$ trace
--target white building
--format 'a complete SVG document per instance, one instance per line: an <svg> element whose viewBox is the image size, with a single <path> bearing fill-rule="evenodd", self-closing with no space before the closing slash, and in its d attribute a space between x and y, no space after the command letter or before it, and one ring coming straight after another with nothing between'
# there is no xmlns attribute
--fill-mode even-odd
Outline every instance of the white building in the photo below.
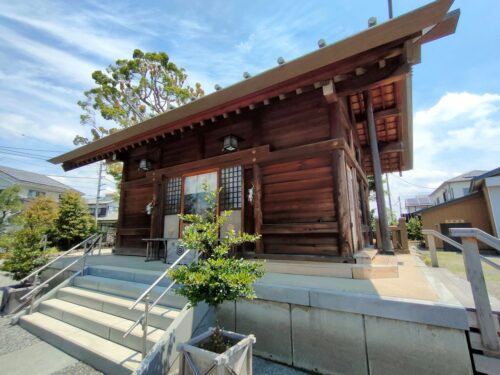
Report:
<svg viewBox="0 0 500 375"><path fill-rule="evenodd" d="M118 219L118 212L119 202L115 199L114 194L106 194L105 196L99 199L99 203L97 207L97 222L99 231L106 233L106 238L105 242L110 244L114 242L114 238L116 234L116 230ZM95 216L96 210L96 198L87 198L86 202L89 208L89 210L92 216Z"/></svg>
<svg viewBox="0 0 500 375"><path fill-rule="evenodd" d="M72 191L78 192L78 191L47 176L40 174L4 166L0 166L0 191L17 184L20 188L19 197L26 202L39 196L46 196L53 199L57 202L61 197L65 193Z"/></svg>
<svg viewBox="0 0 500 375"><path fill-rule="evenodd" d="M469 190L471 182L473 178L482 175L488 171L477 170L473 170L453 178L445 181L436 189L429 195L432 201L435 205L447 202L451 200L463 197L469 194Z"/></svg>
<svg viewBox="0 0 500 375"><path fill-rule="evenodd" d="M423 209L433 206L434 204L432 200L429 196L415 196L417 197L407 199L405 200L405 204L406 212L410 214L414 213Z"/></svg>
<svg viewBox="0 0 500 375"><path fill-rule="evenodd" d="M470 184L470 192L480 191L482 190L487 203L488 211L492 228L492 231L495 236L500 237L500 167L495 169L474 178Z"/></svg>

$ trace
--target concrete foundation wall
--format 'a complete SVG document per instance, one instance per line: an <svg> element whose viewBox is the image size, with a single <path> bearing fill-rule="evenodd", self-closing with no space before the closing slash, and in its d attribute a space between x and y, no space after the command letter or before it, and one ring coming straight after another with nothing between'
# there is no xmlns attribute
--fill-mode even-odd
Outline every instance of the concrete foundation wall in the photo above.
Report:
<svg viewBox="0 0 500 375"><path fill-rule="evenodd" d="M254 354L299 368L323 374L399 375L422 374L473 374L468 348L465 330L377 316L361 313L342 311L314 306L260 299L250 301L246 300L224 304L220 310L219 319L223 327L244 334L254 333L257 339L254 349Z"/></svg>

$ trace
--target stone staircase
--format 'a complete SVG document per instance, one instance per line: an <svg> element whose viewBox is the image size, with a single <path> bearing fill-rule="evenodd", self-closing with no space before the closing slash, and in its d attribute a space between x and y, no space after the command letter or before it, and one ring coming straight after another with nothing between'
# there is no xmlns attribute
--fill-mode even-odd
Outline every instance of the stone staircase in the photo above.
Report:
<svg viewBox="0 0 500 375"><path fill-rule="evenodd" d="M500 353L491 352L484 348L482 343L479 324L478 325L476 310L469 282L455 275L446 269L440 268L431 268L429 272L437 279L451 292L467 311L467 317L469 326L468 337L469 346L475 369L477 374L500 375ZM496 319L495 323L497 331L497 335L500 342L500 302L496 297L489 296L493 315Z"/></svg>
<svg viewBox="0 0 500 375"><path fill-rule="evenodd" d="M128 310L134 301L161 273L155 272L105 266L93 266L88 268L85 275L74 278L71 285L59 289L54 298L43 301L33 314L21 316L19 323L25 329L65 352L106 374L129 374L135 371L141 363L142 329L140 324L124 340L123 336L134 322L144 311L144 304L140 304L132 310ZM149 311L148 350L160 339L165 331L178 315L180 311L186 304L185 299L169 291L162 299L159 304ZM156 299L170 282L165 279L152 291L151 298Z"/></svg>

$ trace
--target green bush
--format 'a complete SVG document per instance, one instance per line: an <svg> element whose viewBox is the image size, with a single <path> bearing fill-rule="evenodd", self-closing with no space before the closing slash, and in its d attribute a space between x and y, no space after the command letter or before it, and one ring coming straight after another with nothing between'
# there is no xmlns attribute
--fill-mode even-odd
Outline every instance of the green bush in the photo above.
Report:
<svg viewBox="0 0 500 375"><path fill-rule="evenodd" d="M423 240L422 229L422 224L421 220L415 217L412 217L407 224L408 238L411 240L419 241Z"/></svg>
<svg viewBox="0 0 500 375"><path fill-rule="evenodd" d="M54 224L58 214L58 207L56 202L49 198L45 197L38 197L29 204L25 210L16 219L16 223L21 228L4 235L0 238L0 246L8 251L2 256L5 260L1 267L1 269L12 274L14 279L18 280L23 278L37 268L43 265L47 262L49 252L42 249L42 240L44 235L48 235L54 231Z"/></svg>
<svg viewBox="0 0 500 375"><path fill-rule="evenodd" d="M262 264L241 259L230 258L228 254L232 247L248 242L255 242L261 236L248 234L231 230L223 237L219 238L220 231L230 214L227 210L222 216L217 214L216 205L218 192L208 192L208 188L204 186L206 200L208 204L208 209L203 215L193 214L180 216L185 225L181 242L186 249L198 250L200 258L198 262L180 266L170 271L168 275L181 286L175 292L186 297L192 306L196 306L199 302L204 302L216 309L225 301L233 301L241 297L254 298L255 294L253 287L254 282L263 275ZM225 348L220 331L219 323L208 348L213 351L222 352Z"/></svg>

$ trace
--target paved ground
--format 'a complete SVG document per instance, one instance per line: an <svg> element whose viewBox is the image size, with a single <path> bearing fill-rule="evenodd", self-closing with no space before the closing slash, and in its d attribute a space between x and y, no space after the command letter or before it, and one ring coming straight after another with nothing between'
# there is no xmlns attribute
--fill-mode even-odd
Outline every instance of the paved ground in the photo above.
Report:
<svg viewBox="0 0 500 375"><path fill-rule="evenodd" d="M445 268L459 277L467 280L464 266L463 257L461 253L446 251L437 251L439 265L441 268ZM500 272L496 269L486 263L482 262L484 275L489 294L500 300ZM424 261L429 267L431 264L429 252L425 250L419 250L419 253ZM500 256L490 255L492 256L487 256L488 259L500 265Z"/></svg>

